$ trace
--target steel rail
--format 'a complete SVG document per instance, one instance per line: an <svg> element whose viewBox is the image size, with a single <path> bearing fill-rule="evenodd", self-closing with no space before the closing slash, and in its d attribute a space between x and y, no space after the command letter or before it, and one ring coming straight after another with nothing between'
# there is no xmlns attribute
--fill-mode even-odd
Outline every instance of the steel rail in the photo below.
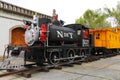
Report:
<svg viewBox="0 0 120 80"><path fill-rule="evenodd" d="M32 68L21 70L17 70L12 72L8 72L6 73L0 74L0 77L8 76L16 74L25 73L31 72L42 69L39 67L34 67Z"/></svg>

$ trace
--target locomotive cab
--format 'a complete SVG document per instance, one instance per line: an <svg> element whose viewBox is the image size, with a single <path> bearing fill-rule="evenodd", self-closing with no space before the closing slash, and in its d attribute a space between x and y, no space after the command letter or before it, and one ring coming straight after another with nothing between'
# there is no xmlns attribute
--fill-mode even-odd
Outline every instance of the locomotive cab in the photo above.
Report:
<svg viewBox="0 0 120 80"><path fill-rule="evenodd" d="M66 25L63 27L67 27L72 29L76 32L77 38L76 44L77 46L76 54L79 56L80 56L85 59L85 57L89 56L90 54L90 39L89 32L89 28L85 27L84 25L78 24L69 24L71 25Z"/></svg>
<svg viewBox="0 0 120 80"><path fill-rule="evenodd" d="M78 38L77 42L78 46L85 47L89 47L89 38L90 40L89 35L89 28L86 27L80 24L72 24L68 25L63 26L65 27L71 28L76 31L77 38Z"/></svg>

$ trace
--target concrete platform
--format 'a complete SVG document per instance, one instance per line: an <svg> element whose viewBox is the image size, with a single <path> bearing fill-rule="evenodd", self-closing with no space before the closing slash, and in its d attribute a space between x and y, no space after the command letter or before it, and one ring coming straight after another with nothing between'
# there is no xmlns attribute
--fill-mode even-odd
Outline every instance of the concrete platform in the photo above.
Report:
<svg viewBox="0 0 120 80"><path fill-rule="evenodd" d="M86 63L81 64L83 65L74 65L74 67L63 67L62 70L51 69L50 72L37 72L33 73L31 78L25 78L17 75L9 76L2 78L0 78L0 80L120 80L120 55L117 56L104 59L101 59L97 61ZM1 71L0 73L2 73Z"/></svg>

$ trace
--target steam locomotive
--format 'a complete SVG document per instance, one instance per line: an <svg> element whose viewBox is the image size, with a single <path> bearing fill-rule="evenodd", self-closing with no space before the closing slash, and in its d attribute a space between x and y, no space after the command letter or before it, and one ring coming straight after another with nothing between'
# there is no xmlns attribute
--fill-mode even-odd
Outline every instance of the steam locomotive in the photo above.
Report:
<svg viewBox="0 0 120 80"><path fill-rule="evenodd" d="M9 60L13 60L22 57L22 60L24 57L24 64L25 66L29 64L26 63L27 61L34 62L35 65L39 66L48 64L51 65L55 65L63 63L72 63L76 61L92 60L90 59L96 60L96 56L98 59L102 56L104 57L107 56L112 56L117 54L120 53L120 37L118 34L120 33L120 29L118 28L111 28L96 30L92 30L85 26L80 24L73 24L63 25L64 22L62 21L51 21L50 19L44 18L39 18L35 16L34 15L33 21L27 21L25 20L23 21L25 25L24 26L25 32L24 36L26 45L26 47L22 46L23 47L13 46L9 45L7 50L8 56L8 65L13 67L16 66L18 70L19 68L19 66L9 64L10 62ZM4 68L8 67L9 66L5 64L3 67ZM114 38L111 38L111 36L114 36ZM117 42L117 44L115 43L113 42Z"/></svg>
<svg viewBox="0 0 120 80"><path fill-rule="evenodd" d="M56 65L61 64L65 62L65 64L73 63L76 61L85 61L83 60L92 61L98 59L99 59L102 57L108 57L113 56L120 53L120 28L111 28L101 29L95 30L97 29L91 29L81 24L73 24L63 25L64 23L62 20L58 21L51 21L50 19L44 18L40 18L34 15L33 20L34 21L30 21L24 20L24 32L25 30L24 36L25 42L24 40L26 46L15 46L10 44L5 50L7 51L7 59L3 61L2 66L1 64L0 69L15 69L19 70L26 66L33 65L41 66L46 65ZM23 66L23 62L21 65L21 60L25 61ZM33 64L27 64L27 62L33 62ZM5 51L4 53L4 58L5 56ZM20 42L18 41L17 41L18 43Z"/></svg>
<svg viewBox="0 0 120 80"><path fill-rule="evenodd" d="M25 33L25 41L27 45L27 47L25 53L25 61L30 61L34 62L38 65L43 65L45 63L51 64L53 65L58 64L62 62L73 62L77 59L81 60L86 57L85 56L90 54L90 41L89 28L86 27L80 24L74 24L64 25L63 27L63 21L55 21L53 22L49 19L45 18L41 18L35 17L33 20L33 22L29 21L24 21L25 26L24 26L26 30Z"/></svg>

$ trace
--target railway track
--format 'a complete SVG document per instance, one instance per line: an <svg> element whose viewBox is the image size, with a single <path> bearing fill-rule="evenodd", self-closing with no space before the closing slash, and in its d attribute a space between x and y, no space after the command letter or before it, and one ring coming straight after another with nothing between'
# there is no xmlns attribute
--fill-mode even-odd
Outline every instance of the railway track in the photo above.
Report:
<svg viewBox="0 0 120 80"><path fill-rule="evenodd" d="M83 62L90 62L98 60L102 57L103 58L105 58L114 56L116 55L106 55L108 56L104 55L102 56L89 56L89 58L82 60L77 60L73 62L64 62L60 64L54 65L48 65L40 66L36 66L32 65L34 66L29 66L22 70L16 70L8 69L7 70L6 73L0 74L0 77L3 77L12 75L17 74L24 77L29 78L30 78L33 73L33 72L38 71L50 72L48 71L51 69L62 69L62 66L66 66L73 67L74 64L79 64L79 65ZM2 70L6 70L6 69L1 69L0 72Z"/></svg>
<svg viewBox="0 0 120 80"><path fill-rule="evenodd" d="M73 67L74 64L81 64L81 60L77 60L73 62L68 62L70 63L66 62L56 65L52 65L38 66L29 66L25 69L21 70L16 70L8 69L6 73L0 74L0 77L3 77L12 75L17 74L24 77L29 78L30 78L32 73L36 71L40 71L49 72L50 69L62 69L62 66L68 66ZM5 69L0 69L3 70L7 70Z"/></svg>
<svg viewBox="0 0 120 80"><path fill-rule="evenodd" d="M31 72L36 71L42 69L39 67L31 67L33 68L29 68L21 70L6 70L9 72L1 74L0 73L0 77L3 77L16 74L23 76L28 78L31 77L30 71Z"/></svg>

